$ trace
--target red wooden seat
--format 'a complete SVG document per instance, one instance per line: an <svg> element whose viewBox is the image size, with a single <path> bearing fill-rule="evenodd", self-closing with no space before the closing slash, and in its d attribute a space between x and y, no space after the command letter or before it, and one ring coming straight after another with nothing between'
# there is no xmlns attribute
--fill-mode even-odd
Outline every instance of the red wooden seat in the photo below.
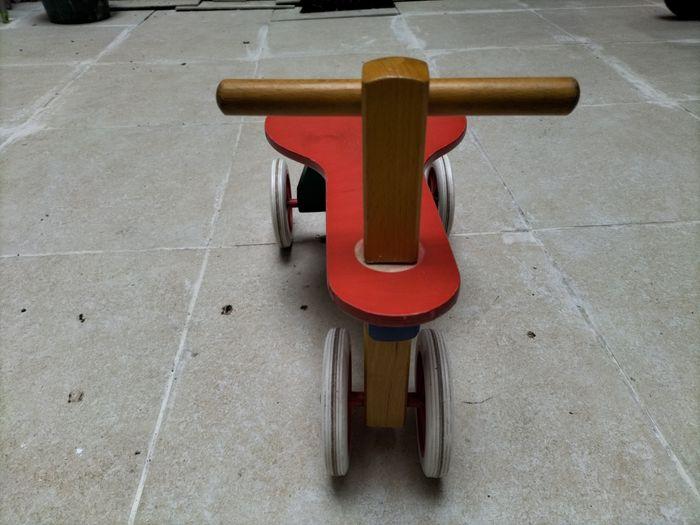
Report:
<svg viewBox="0 0 700 525"><path fill-rule="evenodd" d="M456 300L460 285L459 273L444 229L427 185L423 181L420 221L420 240L421 252L418 263L410 266L382 265L367 266L356 252L360 249L363 235L362 178L362 122L360 117L307 117L271 116L266 119L265 130L270 144L283 155L316 169L326 178L326 229L327 279L329 290L336 303L346 312L373 325L395 327L419 325L434 319L450 308ZM460 142L466 130L466 118L450 117L428 117L425 151L426 163L446 153Z"/></svg>

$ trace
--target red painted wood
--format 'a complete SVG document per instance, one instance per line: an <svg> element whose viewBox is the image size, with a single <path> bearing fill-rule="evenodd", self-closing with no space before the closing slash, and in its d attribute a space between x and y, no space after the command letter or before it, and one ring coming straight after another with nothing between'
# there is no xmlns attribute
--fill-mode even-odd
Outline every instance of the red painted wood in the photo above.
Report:
<svg viewBox="0 0 700 525"><path fill-rule="evenodd" d="M424 254L417 264L404 271L389 273L372 270L356 259L355 248L363 236L362 179L362 142L360 117L292 117L274 116L266 118L265 131L270 144L282 154L319 171L326 178L326 230L327 278L329 291L338 305L353 316L372 324L384 326L407 326L421 324L436 318L452 306L456 300L460 285L459 273L446 235L427 185L423 183L421 210L420 243ZM460 142L466 130L466 119L462 117L429 117L426 138L426 163L444 154Z"/></svg>

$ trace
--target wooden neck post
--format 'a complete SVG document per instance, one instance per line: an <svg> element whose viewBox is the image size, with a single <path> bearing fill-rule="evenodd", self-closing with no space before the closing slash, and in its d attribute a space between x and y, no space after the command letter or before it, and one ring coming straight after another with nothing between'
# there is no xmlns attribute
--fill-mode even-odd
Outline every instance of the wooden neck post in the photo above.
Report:
<svg viewBox="0 0 700 525"><path fill-rule="evenodd" d="M429 93L429 73L427 65L422 61L410 58L391 57L374 60L364 64L362 76L363 190L364 224L364 256L366 264L388 263L415 264L418 258L421 191L422 185L425 139Z"/></svg>

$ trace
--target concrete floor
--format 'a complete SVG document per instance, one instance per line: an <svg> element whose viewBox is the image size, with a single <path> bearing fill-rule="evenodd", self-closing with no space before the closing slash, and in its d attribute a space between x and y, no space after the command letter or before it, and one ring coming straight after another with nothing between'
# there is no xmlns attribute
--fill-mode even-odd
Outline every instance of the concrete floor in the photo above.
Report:
<svg viewBox="0 0 700 525"><path fill-rule="evenodd" d="M700 523L700 326L698 322L700 225L700 23L675 21L660 4L639 0L438 0L400 3L401 16L271 23L271 12L119 12L103 23L77 27L50 25L38 4L21 4L11 11L15 21L0 28L0 449L1 523ZM262 119L223 117L214 103L214 89L221 77L266 76L358 76L363 60L388 53L427 58L435 75L575 75L583 87L581 106L568 118L471 118L469 135L452 154L458 201L452 243L463 277L459 303L436 323L448 342L454 380L455 420L452 468L442 483L423 479L416 454L414 423L396 431L354 427L350 473L343 481L326 478L320 447L320 375L323 336L331 326L348 326L359 349L359 323L334 308L324 285L323 216L297 216L296 243L289 259L280 258L268 217L268 169L274 153L263 138ZM355 389L361 388L362 355L354 353Z"/></svg>

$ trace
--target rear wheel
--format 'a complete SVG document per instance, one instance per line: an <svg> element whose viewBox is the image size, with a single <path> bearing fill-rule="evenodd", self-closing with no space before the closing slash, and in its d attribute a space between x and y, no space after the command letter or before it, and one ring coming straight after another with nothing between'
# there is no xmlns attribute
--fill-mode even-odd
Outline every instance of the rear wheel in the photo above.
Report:
<svg viewBox="0 0 700 525"><path fill-rule="evenodd" d="M425 175L427 184L430 190L432 195L445 230L449 234L451 230L453 220L455 203L453 178L452 173L451 166L448 156L444 155L431 163L426 170Z"/></svg>

